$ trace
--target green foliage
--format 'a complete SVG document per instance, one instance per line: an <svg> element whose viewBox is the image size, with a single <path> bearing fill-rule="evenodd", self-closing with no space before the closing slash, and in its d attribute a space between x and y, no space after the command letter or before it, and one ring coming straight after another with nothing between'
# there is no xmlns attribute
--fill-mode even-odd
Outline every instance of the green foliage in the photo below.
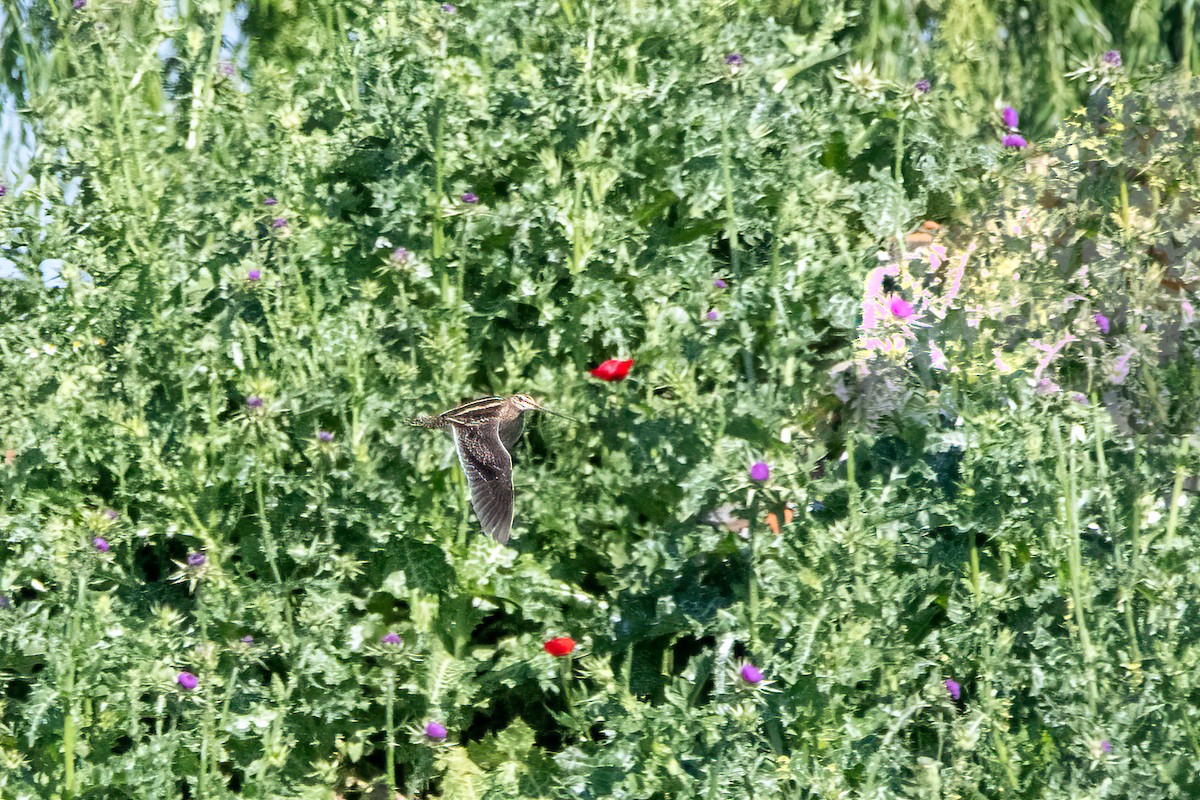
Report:
<svg viewBox="0 0 1200 800"><path fill-rule="evenodd" d="M985 41L1010 14L959 2L896 26L903 8L779 3L477 3L449 12L432 3L187 3L174 9L93 0L6 8L5 54L39 149L0 202L0 402L0 596L0 794L18 797L327 797L387 788L443 798L769 796L1189 796L1200 757L1191 676L1199 656L1188 495L1198 367L1184 295L1163 297L1162 280L1195 281L1195 86L1171 77L1135 82L1097 58L1119 21L1087 9L989 55ZM479 536L448 436L403 424L473 396L527 392L584 423L539 417L515 449L518 526L509 549ZM905 298L944 312L929 329L886 320L905 345L877 358L862 324L863 283L882 249ZM1090 110L1064 125L1037 156L1000 149L996 105L1049 73L1056 84L1034 125L1045 129L1082 96ZM946 264L969 254L966 278L953 298L928 252L900 245L926 216L946 224ZM997 69L1058 38L1077 46L1001 81ZM586 370L614 355L636 359L628 380L603 384ZM1044 368L1036 347L1071 332L1079 340ZM1160 59L1163 43L1142 25L1136 59ZM1126 381L1109 381L1127 347L1140 354ZM556 660L541 645L571 635L579 649ZM770 462L770 481L750 481L749 464ZM748 661L768 676L753 686L738 671ZM1113 335L1095 332L1094 312L1112 315ZM973 18L978 42L949 37ZM445 743L426 736L427 721L447 726ZM951 368L932 364L930 342L942 346Z"/></svg>

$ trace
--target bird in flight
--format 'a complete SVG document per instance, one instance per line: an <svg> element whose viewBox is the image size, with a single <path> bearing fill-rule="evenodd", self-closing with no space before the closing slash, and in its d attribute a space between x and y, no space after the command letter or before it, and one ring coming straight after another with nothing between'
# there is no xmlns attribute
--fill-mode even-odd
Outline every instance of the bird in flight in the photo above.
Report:
<svg viewBox="0 0 1200 800"><path fill-rule="evenodd" d="M512 525L514 504L511 449L522 434L524 411L543 411L554 414L528 395L517 394L506 398L491 396L468 402L436 416L419 416L408 421L412 426L439 429L449 427L453 433L457 454L470 491L472 505L484 531L501 543L507 543Z"/></svg>

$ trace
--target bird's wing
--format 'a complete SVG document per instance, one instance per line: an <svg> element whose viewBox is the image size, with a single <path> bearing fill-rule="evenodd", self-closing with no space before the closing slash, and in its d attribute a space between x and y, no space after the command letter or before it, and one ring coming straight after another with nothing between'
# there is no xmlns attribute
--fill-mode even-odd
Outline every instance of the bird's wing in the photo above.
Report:
<svg viewBox="0 0 1200 800"><path fill-rule="evenodd" d="M477 426L485 423L496 416L497 407L503 404L503 397L489 396L465 403L440 415L445 422L460 425Z"/></svg>
<svg viewBox="0 0 1200 800"><path fill-rule="evenodd" d="M523 422L524 414L518 414L515 418L506 423L501 423L499 427L499 436L506 449L511 453L513 446L520 437L523 431Z"/></svg>
<svg viewBox="0 0 1200 800"><path fill-rule="evenodd" d="M471 502L484 531L503 544L508 541L513 519L513 493L511 456L500 439L498 423L494 420L488 423L472 426L453 425L456 448L471 494Z"/></svg>

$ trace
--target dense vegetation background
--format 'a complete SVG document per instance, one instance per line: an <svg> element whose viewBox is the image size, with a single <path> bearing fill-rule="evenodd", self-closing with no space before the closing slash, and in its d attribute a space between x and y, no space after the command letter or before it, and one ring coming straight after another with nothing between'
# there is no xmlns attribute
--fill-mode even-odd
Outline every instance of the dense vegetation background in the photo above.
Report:
<svg viewBox="0 0 1200 800"><path fill-rule="evenodd" d="M1198 547L1190 488L1200 382L1192 290L1200 276L1196 4L1190 0L1138 2L589 2L137 2L5 2L2 51L8 103L25 125L8 131L0 241L0 796L17 798L356 797L385 787L408 796L479 797L1188 797L1200 793ZM448 437L402 424L476 395L525 392L584 422L537 419L515 451L518 525L508 549L479 535ZM605 383L587 371L610 357L635 359L628 379Z"/></svg>

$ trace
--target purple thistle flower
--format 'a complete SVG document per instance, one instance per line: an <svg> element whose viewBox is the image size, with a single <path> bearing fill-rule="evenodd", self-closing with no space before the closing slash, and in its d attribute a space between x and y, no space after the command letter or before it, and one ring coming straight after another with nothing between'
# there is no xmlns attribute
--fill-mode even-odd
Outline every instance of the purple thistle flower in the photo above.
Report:
<svg viewBox="0 0 1200 800"><path fill-rule="evenodd" d="M107 519L115 521L118 517L118 512L110 508L104 511L104 515Z"/></svg>
<svg viewBox="0 0 1200 800"><path fill-rule="evenodd" d="M186 561L189 567L197 568L203 566L207 560L205 554L198 552L193 552L188 555Z"/></svg>
<svg viewBox="0 0 1200 800"><path fill-rule="evenodd" d="M960 699L961 693L961 685L952 679L945 679L944 685L951 698L956 701Z"/></svg>
<svg viewBox="0 0 1200 800"><path fill-rule="evenodd" d="M328 431L322 430L318 432L318 438L321 442L328 443L332 442L334 438L334 434Z"/></svg>
<svg viewBox="0 0 1200 800"><path fill-rule="evenodd" d="M268 197L264 199L263 204L267 206L273 206L277 205L278 201L275 197Z"/></svg>
<svg viewBox="0 0 1200 800"><path fill-rule="evenodd" d="M913 306L901 297L896 296L891 298L889 302L889 310L897 319L906 319L912 316L914 312Z"/></svg>
<svg viewBox="0 0 1200 800"><path fill-rule="evenodd" d="M720 319L720 314L717 310L713 309L707 312L706 317L709 321L716 321Z"/></svg>
<svg viewBox="0 0 1200 800"><path fill-rule="evenodd" d="M728 288L728 284L724 280L720 278L716 278L713 282L713 287L720 289L724 289Z"/></svg>
<svg viewBox="0 0 1200 800"><path fill-rule="evenodd" d="M914 90L921 94L927 94L931 89L931 82L925 78L916 82L914 85Z"/></svg>
<svg viewBox="0 0 1200 800"><path fill-rule="evenodd" d="M0 197L2 197L6 196L7 192L7 187L3 185L0 185Z"/></svg>
<svg viewBox="0 0 1200 800"><path fill-rule="evenodd" d="M734 52L728 54L725 58L725 63L730 66L741 66L744 62L744 58L740 53Z"/></svg>
<svg viewBox="0 0 1200 800"><path fill-rule="evenodd" d="M240 640L243 644L248 645L253 645L255 641L253 635L244 635Z"/></svg>
<svg viewBox="0 0 1200 800"><path fill-rule="evenodd" d="M271 227L276 230L284 228L288 226L288 221L283 218L276 218L271 222Z"/></svg>
<svg viewBox="0 0 1200 800"><path fill-rule="evenodd" d="M1007 105L1003 108L1002 115L1002 121L1007 128L1015 131L1019 125L1019 116L1017 111L1011 105Z"/></svg>
<svg viewBox="0 0 1200 800"><path fill-rule="evenodd" d="M1101 333L1105 335L1109 334L1110 330L1110 320L1104 315L1100 313L1096 313L1094 316L1094 320Z"/></svg>
<svg viewBox="0 0 1200 800"><path fill-rule="evenodd" d="M1075 402L1081 405L1090 405L1088 398L1084 394L1080 392L1075 392L1070 395L1070 399Z"/></svg>
<svg viewBox="0 0 1200 800"><path fill-rule="evenodd" d="M429 721L425 727L425 735L432 740L441 741L447 738L447 730L445 726L435 721Z"/></svg>
<svg viewBox="0 0 1200 800"><path fill-rule="evenodd" d="M743 680L750 684L755 685L759 683L763 680L763 674L760 669L753 665L748 663L741 668L740 673Z"/></svg>
<svg viewBox="0 0 1200 800"><path fill-rule="evenodd" d="M76 10L80 10L86 6L87 0L73 0L72 7Z"/></svg>
<svg viewBox="0 0 1200 800"><path fill-rule="evenodd" d="M402 264L408 261L410 256L409 251L403 247L398 247L392 252L391 256L392 260Z"/></svg>
<svg viewBox="0 0 1200 800"><path fill-rule="evenodd" d="M757 461L750 467L749 474L752 480L759 482L764 482L768 480L770 476L770 468L764 461Z"/></svg>
<svg viewBox="0 0 1200 800"><path fill-rule="evenodd" d="M399 645L401 642L401 638L395 632L389 632L389 633L380 638L381 643L389 645Z"/></svg>
<svg viewBox="0 0 1200 800"><path fill-rule="evenodd" d="M251 409L258 409L262 407L264 403L261 397L255 396L249 396L245 402L247 407Z"/></svg>
<svg viewBox="0 0 1200 800"><path fill-rule="evenodd" d="M188 671L182 671L177 676L176 680L179 686L185 690L190 691L196 688L198 684L198 677Z"/></svg>
<svg viewBox="0 0 1200 800"><path fill-rule="evenodd" d="M248 271L246 278L247 281L252 282L257 282L261 280L262 274L260 270L256 269L253 269Z"/></svg>
<svg viewBox="0 0 1200 800"><path fill-rule="evenodd" d="M95 537L92 541L93 546L97 551L102 553L107 552L111 549L108 541L101 537Z"/></svg>
<svg viewBox="0 0 1200 800"><path fill-rule="evenodd" d="M1118 67L1122 66L1122 59L1120 51L1114 49L1106 52L1103 57L1103 63L1113 67Z"/></svg>
<svg viewBox="0 0 1200 800"><path fill-rule="evenodd" d="M472 192L467 191L461 195L461 201L466 204L477 204L479 200L478 196Z"/></svg>
<svg viewBox="0 0 1200 800"><path fill-rule="evenodd" d="M1100 748L1105 754L1111 753L1113 748L1111 742L1108 740L1102 740L1100 744ZM1118 66L1119 64L1119 53L1118 55ZM1110 52L1116 52L1115 50Z"/></svg>
<svg viewBox="0 0 1200 800"><path fill-rule="evenodd" d="M455 14L457 10L456 6L450 3L443 3L440 7L443 12L447 14Z"/></svg>
<svg viewBox="0 0 1200 800"><path fill-rule="evenodd" d="M1002 141L1002 145L1007 148L1017 148L1015 149L1025 148L1028 144L1025 138L1018 134L1011 134L1004 137Z"/></svg>

